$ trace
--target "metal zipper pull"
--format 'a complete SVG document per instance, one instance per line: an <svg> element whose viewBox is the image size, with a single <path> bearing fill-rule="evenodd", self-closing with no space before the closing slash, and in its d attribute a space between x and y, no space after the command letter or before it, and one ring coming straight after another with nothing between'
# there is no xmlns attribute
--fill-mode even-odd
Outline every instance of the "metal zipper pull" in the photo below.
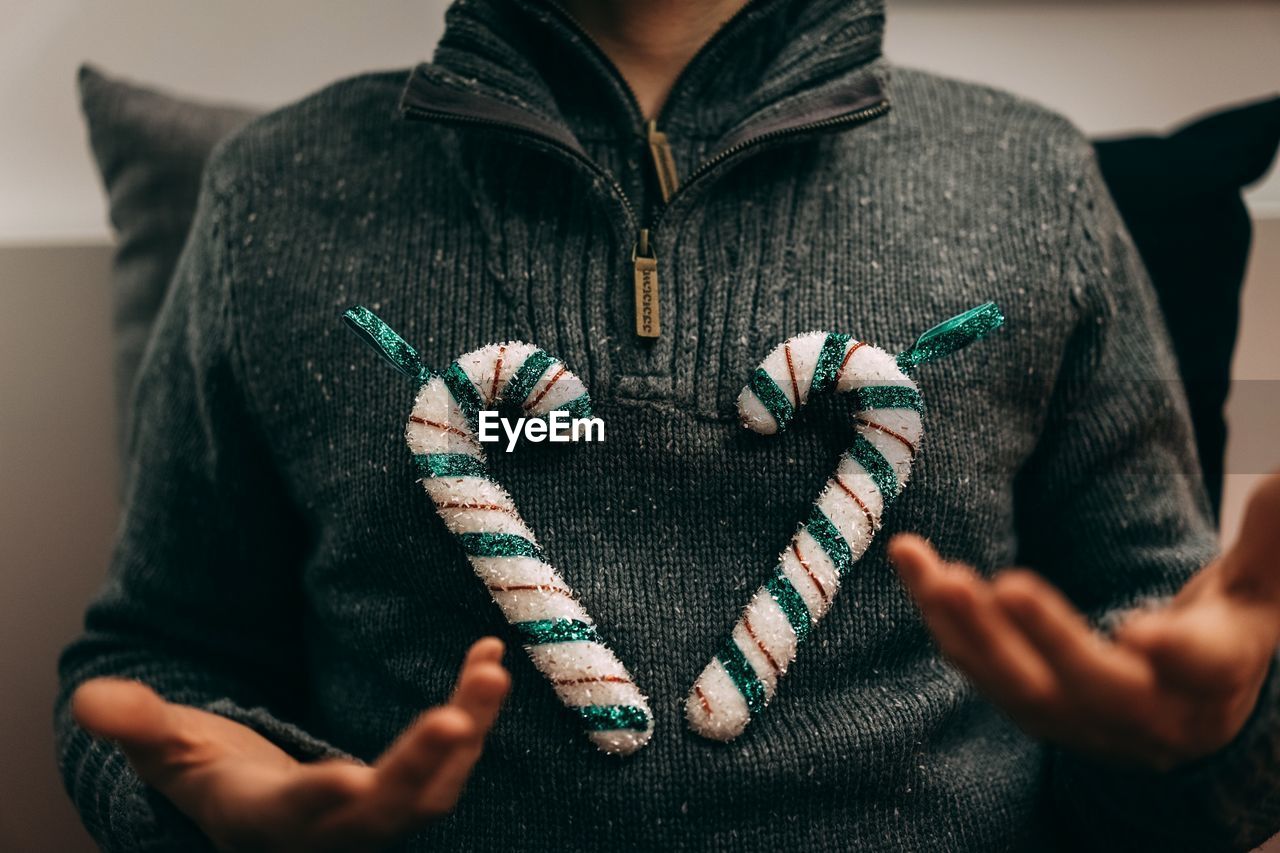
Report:
<svg viewBox="0 0 1280 853"><path fill-rule="evenodd" d="M647 140L653 160L656 175L664 204L668 202L678 187L679 181L672 150L665 133L658 131L655 120L649 120L647 127Z"/></svg>
<svg viewBox="0 0 1280 853"><path fill-rule="evenodd" d="M649 243L649 229L640 229L632 255L634 271L635 333L642 338L658 338L661 331L657 259Z"/></svg>

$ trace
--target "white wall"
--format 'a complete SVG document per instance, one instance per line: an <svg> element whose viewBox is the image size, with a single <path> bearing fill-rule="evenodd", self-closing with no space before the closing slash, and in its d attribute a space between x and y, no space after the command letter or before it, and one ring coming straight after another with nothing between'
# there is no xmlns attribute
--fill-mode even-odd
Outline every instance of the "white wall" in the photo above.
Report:
<svg viewBox="0 0 1280 853"><path fill-rule="evenodd" d="M0 242L105 239L108 235L100 189L88 152L75 94L75 68L87 59L111 72L162 85L178 92L269 107L296 98L338 77L367 70L405 66L429 58L443 25L444 3L439 0L217 0L205 2L190 0L0 0L0 139Z"/></svg>
<svg viewBox="0 0 1280 853"><path fill-rule="evenodd" d="M401 66L428 57L442 25L442 0L220 0L202 3L166 0L0 0L0 193L0 242L106 237L103 210L76 109L73 80L76 63L89 58L112 71L163 84L178 91L268 106L295 98L337 76L366 69ZM1280 91L1280 3L1234 0L960 2L953 0L889 0L888 52L894 59L1008 87L1064 111L1090 132L1161 127L1207 107ZM1260 213L1280 216L1280 181L1274 178L1252 195Z"/></svg>

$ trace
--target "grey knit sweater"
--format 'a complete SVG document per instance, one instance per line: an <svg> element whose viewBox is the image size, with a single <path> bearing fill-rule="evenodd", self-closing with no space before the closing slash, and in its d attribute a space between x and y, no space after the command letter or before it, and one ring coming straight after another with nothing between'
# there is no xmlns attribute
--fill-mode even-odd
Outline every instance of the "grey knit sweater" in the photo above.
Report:
<svg viewBox="0 0 1280 853"><path fill-rule="evenodd" d="M884 12L874 0L757 0L720 32L681 76L658 122L671 143L681 187L663 204L635 101L599 51L559 12L534 0L465 0L454 5L433 65L347 80L258 121L223 147L209 167L199 213L140 377L127 504L107 583L62 661L57 750L67 786L91 831L107 850L189 850L201 844L191 825L131 772L118 749L90 738L69 719L65 699L83 679L107 673L141 678L168 697L245 721L302 759L339 752L372 760L419 711L444 699L468 642L508 628L418 485L402 435L413 392L341 327L339 313L354 302L373 307L437 367L489 341L533 340L585 378L607 427L606 442L491 452L492 466L653 703L657 731L649 747L623 760L596 752L519 649L508 655L515 688L459 809L410 843L411 850L989 850L1062 846L1212 850L1252 844L1280 825L1276 678L1243 735L1219 755L1170 774L1113 771L1025 736L941 659L882 551L893 531L918 531L986 572L1015 562L1035 566L1100 621L1144 597L1169 594L1213 555L1215 537L1194 471L1183 400L1145 277L1080 134L1060 117L1002 93L889 66L878 57ZM1002 305L1008 324L981 344L919 372L928 409L925 445L909 486L765 713L728 746L703 740L685 728L680 701L782 549L848 440L847 420L819 406L783 436L758 440L737 426L733 400L758 361L781 339L810 329L838 329L897 352L933 323L990 298ZM634 335L632 250L644 227L659 268L661 337L649 343Z"/></svg>

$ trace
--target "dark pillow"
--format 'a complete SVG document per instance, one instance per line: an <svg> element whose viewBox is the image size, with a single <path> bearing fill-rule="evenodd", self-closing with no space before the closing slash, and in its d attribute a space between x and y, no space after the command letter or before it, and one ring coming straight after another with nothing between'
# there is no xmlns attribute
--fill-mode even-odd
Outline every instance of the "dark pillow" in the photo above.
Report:
<svg viewBox="0 0 1280 853"><path fill-rule="evenodd" d="M1280 98L1272 98L1200 118L1163 137L1149 136L1100 141L1096 143L1102 173L1146 266L1159 297L1188 396L1202 470L1215 514L1220 511L1227 430L1224 414L1238 324L1240 298L1252 235L1252 224L1241 194L1242 188L1260 178L1268 170L1280 142Z"/></svg>
<svg viewBox="0 0 1280 853"><path fill-rule="evenodd" d="M112 274L116 349L115 366L118 435L122 449L129 416L128 397L141 356L193 217L203 166L216 143L254 117L255 111L237 107L208 105L173 97L108 76L87 65L79 69L79 91L92 149L109 199L109 216L118 238Z"/></svg>

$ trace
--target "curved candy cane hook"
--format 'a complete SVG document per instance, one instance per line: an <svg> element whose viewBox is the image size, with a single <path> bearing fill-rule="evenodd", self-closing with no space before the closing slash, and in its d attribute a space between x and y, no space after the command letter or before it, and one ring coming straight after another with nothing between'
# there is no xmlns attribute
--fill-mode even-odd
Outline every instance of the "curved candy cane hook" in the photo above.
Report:
<svg viewBox="0 0 1280 853"><path fill-rule="evenodd" d="M594 622L543 551L506 490L490 476L475 430L480 411L504 403L519 406L528 417L545 417L554 411L568 411L574 418L591 416L590 399L584 384L559 361L533 345L517 342L490 345L459 357L440 375L422 366L415 351L370 311L357 306L343 314L348 324L399 370L421 383L405 433L422 484L444 522L462 546L472 566L519 637L536 667L552 684L561 701L581 720L593 742L607 753L628 754L642 747L652 736L653 718L647 701L622 663L601 638Z"/></svg>
<svg viewBox="0 0 1280 853"><path fill-rule="evenodd" d="M831 391L854 395L854 440L813 505L809 516L780 556L776 574L754 594L721 651L701 673L686 700L686 717L693 731L722 742L736 738L776 694L780 680L796 656L798 647L829 609L843 579L870 544L888 504L904 489L923 435L923 399L908 373L916 366L959 349L1000 325L1004 320L994 303L986 303L927 331L907 351L897 356L839 333L812 332L788 339L767 356L737 400L743 425L762 435L783 431L812 395Z"/></svg>

